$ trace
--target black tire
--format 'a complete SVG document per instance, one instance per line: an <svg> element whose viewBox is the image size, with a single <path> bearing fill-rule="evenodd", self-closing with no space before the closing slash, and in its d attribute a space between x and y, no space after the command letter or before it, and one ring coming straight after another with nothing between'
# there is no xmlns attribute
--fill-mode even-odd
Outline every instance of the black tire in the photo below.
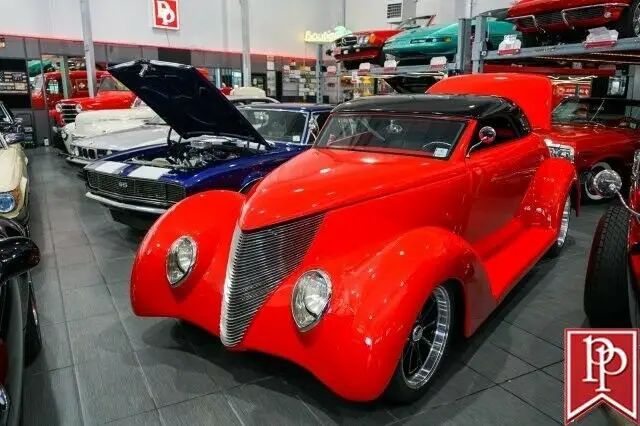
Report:
<svg viewBox="0 0 640 426"><path fill-rule="evenodd" d="M596 229L589 258L584 291L584 309L592 327L606 328L627 328L631 326L631 318L629 306L628 275L628 247L627 249L630 213L620 204L615 204L608 209L600 220Z"/></svg>
<svg viewBox="0 0 640 426"><path fill-rule="evenodd" d="M390 402L397 404L405 404L413 402L425 394L431 385L438 376L444 365L446 364L451 347L455 345L456 337L459 333L457 326L456 295L454 286L450 284L437 287L425 303L425 308L438 289L442 289L446 294L450 303L449 308L449 316L450 320L448 332L446 335L441 356L435 366L434 372L430 376L426 382L417 388L409 386L403 368L404 355L412 337L413 327L407 339L407 344L403 349L400 359L389 384L384 394L384 398ZM421 311L416 321L417 323L423 312Z"/></svg>
<svg viewBox="0 0 640 426"><path fill-rule="evenodd" d="M640 0L634 0L623 12L621 18L615 26L615 28L619 33L619 38L627 38L636 37L640 36L640 31L637 31L634 20L634 16L636 11L640 5Z"/></svg>
<svg viewBox="0 0 640 426"><path fill-rule="evenodd" d="M37 315L37 305L34 292L30 282L29 285L29 300L25 333L25 345L24 349L25 365L29 365L36 359L42 348L42 338L40 326Z"/></svg>
<svg viewBox="0 0 640 426"><path fill-rule="evenodd" d="M566 207L566 203L569 203L568 208L568 214L567 221L568 219L566 234L565 232L564 238L558 238L552 247L548 251L546 254L546 257L551 258L555 258L559 256L563 250L566 243L567 238L570 225L571 211L572 213L571 206L571 196L570 193L565 203L565 209ZM559 230L559 234L563 231L561 230L563 229ZM563 210L563 214L565 213Z"/></svg>

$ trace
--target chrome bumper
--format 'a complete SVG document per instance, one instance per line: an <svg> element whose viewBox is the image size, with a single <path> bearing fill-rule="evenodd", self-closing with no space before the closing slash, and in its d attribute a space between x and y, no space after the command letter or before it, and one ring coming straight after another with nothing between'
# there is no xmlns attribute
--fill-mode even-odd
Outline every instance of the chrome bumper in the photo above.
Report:
<svg viewBox="0 0 640 426"><path fill-rule="evenodd" d="M92 192L87 192L86 195L87 198L97 201L105 206L118 209L150 214L161 215L168 210L167 209L152 207L148 207L128 204L117 201L91 193Z"/></svg>
<svg viewBox="0 0 640 426"><path fill-rule="evenodd" d="M572 27L572 25L567 17L567 13L573 12L574 11L588 9L598 7L627 7L630 5L623 3L605 3L603 4L597 4L564 9L560 11L564 24L569 27ZM538 23L536 17L533 15L521 15L523 16L510 17L505 20L508 21L516 21L522 19L531 19L536 29L540 30L542 27Z"/></svg>
<svg viewBox="0 0 640 426"><path fill-rule="evenodd" d="M80 157L68 156L66 158L67 162L79 165L87 166L85 165L91 164L92 160L88 160Z"/></svg>

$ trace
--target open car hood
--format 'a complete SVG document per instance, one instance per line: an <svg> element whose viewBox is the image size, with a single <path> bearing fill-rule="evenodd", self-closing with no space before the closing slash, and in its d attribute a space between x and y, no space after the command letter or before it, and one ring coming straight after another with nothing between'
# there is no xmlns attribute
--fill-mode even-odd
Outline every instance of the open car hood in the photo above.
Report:
<svg viewBox="0 0 640 426"><path fill-rule="evenodd" d="M138 60L110 67L109 72L132 91L161 117L183 138L205 135L213 135L237 137L255 142L268 147L273 146L264 139L250 123L220 91L204 76L195 68L191 66L152 60Z"/></svg>

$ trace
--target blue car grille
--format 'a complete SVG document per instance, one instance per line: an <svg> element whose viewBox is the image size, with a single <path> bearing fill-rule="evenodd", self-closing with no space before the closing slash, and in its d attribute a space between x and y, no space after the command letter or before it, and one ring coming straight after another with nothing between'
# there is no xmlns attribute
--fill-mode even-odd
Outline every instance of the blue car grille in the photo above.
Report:
<svg viewBox="0 0 640 426"><path fill-rule="evenodd" d="M185 187L179 185L157 181L116 176L88 170L87 173L87 181L90 188L98 192L103 192L112 196L123 197L143 201L162 202L173 204L181 200L186 197Z"/></svg>
<svg viewBox="0 0 640 426"><path fill-rule="evenodd" d="M266 300L283 280L298 268L307 252L323 219L323 215L315 215L283 224L261 229L244 232L237 229L233 238L224 290L220 327L222 343L227 346L235 346L242 340L253 318Z"/></svg>

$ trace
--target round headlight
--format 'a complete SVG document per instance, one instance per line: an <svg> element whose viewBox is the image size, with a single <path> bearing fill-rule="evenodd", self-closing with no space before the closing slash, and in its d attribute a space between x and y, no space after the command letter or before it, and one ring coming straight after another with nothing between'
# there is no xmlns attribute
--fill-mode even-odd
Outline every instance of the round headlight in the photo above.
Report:
<svg viewBox="0 0 640 426"><path fill-rule="evenodd" d="M194 240L187 236L183 236L175 241L170 248L167 256L166 271L167 279L172 287L175 287L179 286L192 270L196 260L197 254L197 246Z"/></svg>
<svg viewBox="0 0 640 426"><path fill-rule="evenodd" d="M78 156L80 155L80 151L78 147L77 146L73 146L72 149L72 154L77 157Z"/></svg>
<svg viewBox="0 0 640 426"><path fill-rule="evenodd" d="M113 151L111 150L107 150L106 155L109 156L113 154Z"/></svg>
<svg viewBox="0 0 640 426"><path fill-rule="evenodd" d="M299 278L294 287L292 297L292 314L298 328L302 331L307 331L314 327L320 320L325 311L328 306L332 291L330 278L324 271L316 270L312 270L305 273Z"/></svg>
<svg viewBox="0 0 640 426"><path fill-rule="evenodd" d="M57 103L55 106L55 108L56 112L60 113L62 112L62 108L61 104Z"/></svg>
<svg viewBox="0 0 640 426"><path fill-rule="evenodd" d="M363 44L367 44L369 41L369 36L365 36L367 37L364 37Z"/></svg>
<svg viewBox="0 0 640 426"><path fill-rule="evenodd" d="M0 213L8 213L12 211L16 208L16 201L14 197L11 193L5 192L4 193L0 193Z"/></svg>
<svg viewBox="0 0 640 426"><path fill-rule="evenodd" d="M83 112L81 111L83 110L82 105L78 104L76 104L75 108L77 113Z"/></svg>

